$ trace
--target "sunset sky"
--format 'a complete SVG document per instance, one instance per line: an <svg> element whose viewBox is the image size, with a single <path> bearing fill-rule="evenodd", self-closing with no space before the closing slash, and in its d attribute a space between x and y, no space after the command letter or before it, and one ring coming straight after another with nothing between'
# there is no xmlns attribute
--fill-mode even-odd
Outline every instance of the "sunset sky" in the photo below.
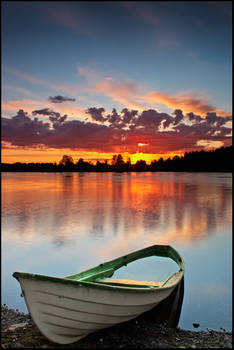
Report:
<svg viewBox="0 0 234 350"><path fill-rule="evenodd" d="M139 159L150 160L177 155L196 150L217 148L232 145L232 1L172 1L147 2L117 1L74 1L46 2L22 1L2 1L2 162L58 162L64 154L71 155L75 163L80 158L91 161L111 159L114 154L121 153L126 160L129 156L133 163Z"/></svg>

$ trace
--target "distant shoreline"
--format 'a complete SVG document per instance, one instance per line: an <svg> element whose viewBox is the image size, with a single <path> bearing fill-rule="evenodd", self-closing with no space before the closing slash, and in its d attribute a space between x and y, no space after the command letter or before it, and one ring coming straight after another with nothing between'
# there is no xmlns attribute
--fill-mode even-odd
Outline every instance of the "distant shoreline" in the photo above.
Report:
<svg viewBox="0 0 234 350"><path fill-rule="evenodd" d="M1 163L1 172L117 172L121 173L126 172L233 172L233 167L232 163L233 155L233 146L223 147L210 151L196 151L187 153L182 157L176 156L172 158L155 160L148 164L143 160L139 160L135 163L131 165L130 159L125 163L121 154L113 156L111 164L106 161L104 162L97 161L95 164L88 162L81 158L74 164L72 157L68 155L64 155L59 163L23 163L19 162L13 163Z"/></svg>
<svg viewBox="0 0 234 350"><path fill-rule="evenodd" d="M167 170L155 171L150 170L140 171L110 171L78 171L62 170L64 171L54 170L49 171L47 170L1 170L2 173L25 173L23 172L30 173L137 173L142 173L146 172L149 173L149 172L153 173L162 172L167 173L171 172L182 173L186 172L187 173L232 173L232 171L230 170L215 170L205 171L207 170L202 171L198 170L199 171L192 170L194 171L189 171L183 170L185 171L171 170L172 171Z"/></svg>

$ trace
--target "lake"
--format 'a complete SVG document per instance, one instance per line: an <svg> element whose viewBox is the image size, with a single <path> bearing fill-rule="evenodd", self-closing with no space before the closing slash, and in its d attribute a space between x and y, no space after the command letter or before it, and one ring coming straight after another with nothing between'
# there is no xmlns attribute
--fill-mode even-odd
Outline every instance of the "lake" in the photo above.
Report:
<svg viewBox="0 0 234 350"><path fill-rule="evenodd" d="M193 329L193 322L200 323L199 331L207 328L232 330L232 173L204 173L144 172L142 173L2 173L2 303L27 313L24 299L20 297L20 284L11 276L14 271L29 272L57 276L73 274L128 253L155 244L167 244L173 246L181 255L185 262L185 291L179 327L186 329ZM162 278L172 267L164 263L162 271L151 263L137 273L140 280L152 269L157 278Z"/></svg>

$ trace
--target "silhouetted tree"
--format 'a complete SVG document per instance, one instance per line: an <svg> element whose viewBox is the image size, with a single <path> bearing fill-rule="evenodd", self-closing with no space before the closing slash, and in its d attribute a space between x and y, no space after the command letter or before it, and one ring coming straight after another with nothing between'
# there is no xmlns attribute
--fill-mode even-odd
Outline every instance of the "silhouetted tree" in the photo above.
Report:
<svg viewBox="0 0 234 350"><path fill-rule="evenodd" d="M64 155L58 165L55 163L25 163L17 162L12 164L4 163L1 164L1 168L2 172L15 172L28 171L32 172L41 171L49 172L72 171L126 171L207 171L228 172L232 172L233 168L233 146L229 146L210 151L194 151L186 154L182 157L175 156L173 159L168 158L165 162L162 157L158 160L153 160L150 165L147 165L145 161L141 160L137 161L137 163L132 165L130 159L125 163L121 154L114 155L112 159L112 165L108 165L107 160L103 163L99 161L95 165L90 162L87 162L82 158L74 165L72 157L68 155Z"/></svg>
<svg viewBox="0 0 234 350"><path fill-rule="evenodd" d="M164 159L162 157L158 160L157 165L157 170L160 171L164 170L164 164L165 166L164 161Z"/></svg>
<svg viewBox="0 0 234 350"><path fill-rule="evenodd" d="M138 160L136 163L135 167L136 171L146 171L147 169L147 165L145 160Z"/></svg>
<svg viewBox="0 0 234 350"><path fill-rule="evenodd" d="M62 159L60 160L59 164L66 167L72 165L74 165L73 158L69 155L63 155Z"/></svg>
<svg viewBox="0 0 234 350"><path fill-rule="evenodd" d="M95 167L92 163L84 161L83 157L82 159L81 157L76 164L76 167L75 167L77 171L81 172L88 171L95 171Z"/></svg>
<svg viewBox="0 0 234 350"><path fill-rule="evenodd" d="M131 161L131 160L129 157L125 165L125 169L127 172L131 171L132 166Z"/></svg>
<svg viewBox="0 0 234 350"><path fill-rule="evenodd" d="M124 163L125 165L123 158L121 154L117 154L119 155L114 155L112 158L112 165L115 171L124 171Z"/></svg>

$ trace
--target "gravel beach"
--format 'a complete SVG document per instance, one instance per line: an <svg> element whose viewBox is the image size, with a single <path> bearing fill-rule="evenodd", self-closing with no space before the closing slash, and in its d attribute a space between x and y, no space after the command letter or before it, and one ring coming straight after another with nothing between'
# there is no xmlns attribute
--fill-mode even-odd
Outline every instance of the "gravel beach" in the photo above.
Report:
<svg viewBox="0 0 234 350"><path fill-rule="evenodd" d="M145 349L152 348L232 348L232 332L228 332L224 330L218 331L207 329L207 331L192 331L188 330L168 328L162 325L158 325L142 317L129 321L113 327L96 332L75 343L67 345L61 345L51 342L42 335L32 320L29 314L25 314L13 309L8 308L5 304L1 306L1 348L40 348L44 349L49 348L74 348L87 349L94 348L98 349L111 348L141 348Z"/></svg>

